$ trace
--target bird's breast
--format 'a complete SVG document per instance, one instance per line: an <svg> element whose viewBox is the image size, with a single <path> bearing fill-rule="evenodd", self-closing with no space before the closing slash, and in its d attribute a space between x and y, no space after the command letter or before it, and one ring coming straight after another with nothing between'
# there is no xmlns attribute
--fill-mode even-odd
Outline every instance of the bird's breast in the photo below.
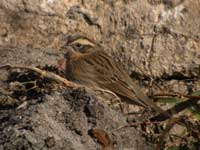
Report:
<svg viewBox="0 0 200 150"><path fill-rule="evenodd" d="M95 66L86 59L82 58L83 59L78 59L72 62L72 75L75 82L79 82L81 84L88 86L97 86L96 81L97 79L98 81L97 74Z"/></svg>

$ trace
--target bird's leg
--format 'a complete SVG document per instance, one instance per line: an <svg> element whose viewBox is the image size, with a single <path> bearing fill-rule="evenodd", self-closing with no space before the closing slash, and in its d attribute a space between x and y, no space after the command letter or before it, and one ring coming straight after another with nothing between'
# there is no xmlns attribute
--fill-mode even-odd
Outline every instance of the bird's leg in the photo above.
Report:
<svg viewBox="0 0 200 150"><path fill-rule="evenodd" d="M120 109L122 112L123 114L124 112L124 111L121 100L116 94L109 90L104 89L100 88L95 89L96 92L99 92L104 94L105 93L106 93L113 96L113 97L114 98L110 99L110 103L107 105L116 106L114 105L119 105Z"/></svg>
<svg viewBox="0 0 200 150"><path fill-rule="evenodd" d="M99 92L104 94L105 93L106 93L113 96L114 98L111 99L111 103L112 105L115 99L116 101L121 103L121 99L114 93L112 91L100 88L95 89L96 92Z"/></svg>

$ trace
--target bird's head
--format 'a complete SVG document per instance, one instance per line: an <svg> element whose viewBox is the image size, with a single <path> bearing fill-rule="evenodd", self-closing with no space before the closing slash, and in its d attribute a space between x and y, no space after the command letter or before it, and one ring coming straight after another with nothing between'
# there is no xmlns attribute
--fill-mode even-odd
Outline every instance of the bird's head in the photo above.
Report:
<svg viewBox="0 0 200 150"><path fill-rule="evenodd" d="M67 39L66 44L61 48L65 50L65 52L74 53L78 55L79 53L80 55L89 53L94 50L95 47L99 47L98 46L94 41L89 39L89 38L82 36L68 36Z"/></svg>
<svg viewBox="0 0 200 150"><path fill-rule="evenodd" d="M74 36L68 36L66 40L66 43L61 47L61 51L65 52L64 53L64 58L58 61L58 68L61 70L65 70L68 63L69 65L72 60L74 61L77 60L82 57L92 52L100 46L93 41L86 37L78 35Z"/></svg>

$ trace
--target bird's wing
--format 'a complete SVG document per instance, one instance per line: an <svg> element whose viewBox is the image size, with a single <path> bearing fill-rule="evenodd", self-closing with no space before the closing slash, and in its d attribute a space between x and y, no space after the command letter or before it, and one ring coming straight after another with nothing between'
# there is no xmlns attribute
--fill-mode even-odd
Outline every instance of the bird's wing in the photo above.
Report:
<svg viewBox="0 0 200 150"><path fill-rule="evenodd" d="M159 107L156 106L151 99L146 96L135 82L131 79L129 75L121 65L113 60L111 57L106 54L102 52L101 55L99 52L95 57L96 60L101 60L102 66L101 64L102 69L99 70L104 70L104 72L97 74L99 81L98 81L100 86L113 92L128 102L134 104L144 107L149 107L157 109L158 108L159 110ZM100 67L101 66L97 67L100 68Z"/></svg>
<svg viewBox="0 0 200 150"><path fill-rule="evenodd" d="M98 65L95 70L96 70L96 76L98 84L99 86L100 84L101 88L107 89L117 94L118 96L123 97L123 99L127 100L127 102L139 105L139 106L146 107L147 105L137 97L137 93L136 93L138 89L134 90L133 87L136 85L130 86L132 83L132 79L131 79L126 71L122 69L122 68L119 63L117 63L108 55L104 53L106 52L97 52L99 53L94 53L89 61L94 62Z"/></svg>
<svg viewBox="0 0 200 150"><path fill-rule="evenodd" d="M123 83L125 82L117 81L116 82L108 83L110 82L105 83L104 81L104 84L101 86L103 86L107 89L115 93L119 96L125 100L129 103L135 104L143 107L147 107L147 106L144 102L139 99L141 98L138 98L134 91L128 87L128 86Z"/></svg>
<svg viewBox="0 0 200 150"><path fill-rule="evenodd" d="M114 80L110 78L111 79L106 81L108 82L101 83L102 88L108 89L116 94L128 103L138 105L146 108L149 107L156 111L161 112L162 112L162 109L157 106L150 98L146 96L136 83L129 77L126 77L126 75L124 75L124 79L122 80L121 78Z"/></svg>
<svg viewBox="0 0 200 150"><path fill-rule="evenodd" d="M113 92L125 100L129 103L130 103L144 107L148 107L155 108L156 106L141 90L137 84L130 78L127 72L123 69L121 65L113 60L109 55L102 51L95 51L90 54L86 55L85 56L80 58L73 62L73 75L76 80L88 86L97 86L103 89L105 89L109 90Z"/></svg>

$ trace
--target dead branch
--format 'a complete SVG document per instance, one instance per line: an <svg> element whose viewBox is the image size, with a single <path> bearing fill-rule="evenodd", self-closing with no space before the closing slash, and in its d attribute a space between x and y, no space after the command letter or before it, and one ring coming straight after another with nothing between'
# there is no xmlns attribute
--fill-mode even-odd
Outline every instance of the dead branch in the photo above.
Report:
<svg viewBox="0 0 200 150"><path fill-rule="evenodd" d="M155 94L154 96L158 97L162 97L166 96L169 97L167 96L176 97L183 97L193 99L200 99L200 96L188 95L178 93L174 94L168 93L161 93L159 94Z"/></svg>
<svg viewBox="0 0 200 150"><path fill-rule="evenodd" d="M4 65L0 66L0 69L25 69L30 70L36 72L42 76L40 77L43 77L51 79L68 87L73 88L77 88L82 87L82 86L67 80L67 79L64 78L54 73L39 69L39 68L34 67L30 66L18 65L5 64L7 65Z"/></svg>
<svg viewBox="0 0 200 150"><path fill-rule="evenodd" d="M187 100L179 103L174 106L173 107L168 109L161 113L151 118L150 117L150 121L154 122L155 121L164 121L170 118L176 114L177 114L182 111L193 106L198 105L199 98L191 98Z"/></svg>

